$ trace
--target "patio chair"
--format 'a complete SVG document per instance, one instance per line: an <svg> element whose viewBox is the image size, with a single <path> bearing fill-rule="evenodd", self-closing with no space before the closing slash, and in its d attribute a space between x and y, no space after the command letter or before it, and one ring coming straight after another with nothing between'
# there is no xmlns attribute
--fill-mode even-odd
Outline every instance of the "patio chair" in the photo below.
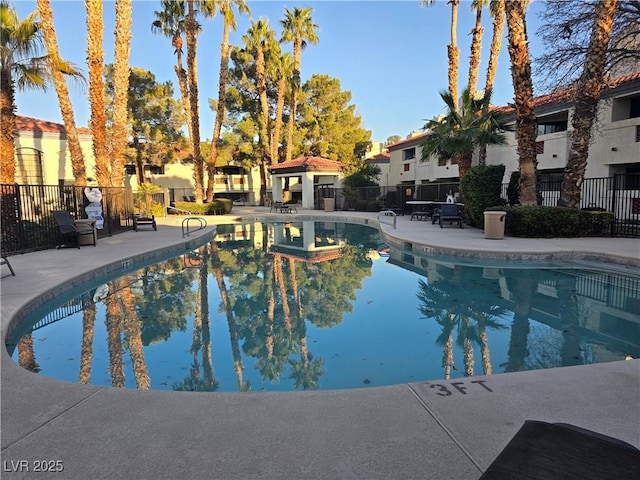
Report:
<svg viewBox="0 0 640 480"><path fill-rule="evenodd" d="M285 205L282 201L275 201L271 203L270 209L270 213L274 211L282 213L282 209L286 206Z"/></svg>
<svg viewBox="0 0 640 480"><path fill-rule="evenodd" d="M445 203L447 204L443 204L439 210L438 217L438 221L440 228L443 228L443 222L457 222L459 227L459 228L463 228L462 223L463 219L459 212L458 206L455 204Z"/></svg>
<svg viewBox="0 0 640 480"><path fill-rule="evenodd" d="M0 265L7 265L7 266L9 269L12 276L14 276L16 275L6 255L3 255L1 256Z"/></svg>
<svg viewBox="0 0 640 480"><path fill-rule="evenodd" d="M59 230L58 245L58 250L64 245L69 245L72 243L78 248L88 240L95 247L97 243L97 236L95 226L95 220L73 220L68 211L58 210L52 212Z"/></svg>

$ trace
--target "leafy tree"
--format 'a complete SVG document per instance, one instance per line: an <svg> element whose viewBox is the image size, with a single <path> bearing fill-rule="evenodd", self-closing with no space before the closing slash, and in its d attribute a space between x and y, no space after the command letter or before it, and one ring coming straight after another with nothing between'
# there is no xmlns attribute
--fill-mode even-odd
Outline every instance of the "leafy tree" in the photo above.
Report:
<svg viewBox="0 0 640 480"><path fill-rule="evenodd" d="M371 132L362 127L361 118L355 114L355 104L348 104L351 100L351 92L341 90L339 80L323 74L315 74L305 84L302 88L305 100L301 106L301 125L303 129L304 138L300 153L323 157L341 162L347 174L353 173L359 169L358 161L362 156L362 147L366 147L370 141Z"/></svg>
<svg viewBox="0 0 640 480"><path fill-rule="evenodd" d="M381 174L381 170L379 166L365 163L362 168L349 175L344 178L343 184L348 187L353 188L361 187L378 186L378 181Z"/></svg>
<svg viewBox="0 0 640 480"><path fill-rule="evenodd" d="M139 184L144 183L144 164L161 164L170 162L176 159L177 154L184 149L185 141L181 129L184 124L184 120L180 114L179 104L173 97L174 92L172 82L158 83L152 73L141 68L133 67L130 71L128 86L128 128L131 138L130 148L127 152L128 159L136 164L136 168ZM110 96L113 91L113 68L110 64L106 70L106 91Z"/></svg>
<svg viewBox="0 0 640 480"><path fill-rule="evenodd" d="M402 138L398 135L392 135L388 137L385 142L385 145L390 145L399 142L401 139Z"/></svg>

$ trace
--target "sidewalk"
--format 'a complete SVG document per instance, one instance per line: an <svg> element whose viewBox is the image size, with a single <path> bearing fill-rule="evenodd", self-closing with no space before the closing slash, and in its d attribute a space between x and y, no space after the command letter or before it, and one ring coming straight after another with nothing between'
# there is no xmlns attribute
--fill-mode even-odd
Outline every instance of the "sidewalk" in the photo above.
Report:
<svg viewBox="0 0 640 480"><path fill-rule="evenodd" d="M477 479L527 419L570 423L640 446L640 360L409 384L357 390L268 393L229 393L208 395L200 393L125 390L63 383L25 371L14 363L3 348L1 356L2 478L115 479L248 479ZM3 341L25 312L70 289L106 274L118 274L134 260L151 261L162 255L176 255L212 237L212 224L223 217L207 217L210 226L183 239L179 216L160 220L158 231L128 232L99 240L97 247L43 251L9 257L17 276L1 279L1 324ZM444 228L398 216L395 230L392 217L380 217L381 228L388 241L410 247L417 252L473 255L493 260L510 261L526 251L525 258L601 260L613 261L617 267L627 269L640 267L640 241L636 239L520 239L486 240L482 232L471 228ZM258 219L263 218L349 220L377 224L378 213L300 211L298 215L270 214L267 207L236 207L228 219ZM43 460L52 461L53 470L63 467L63 472L33 473Z"/></svg>

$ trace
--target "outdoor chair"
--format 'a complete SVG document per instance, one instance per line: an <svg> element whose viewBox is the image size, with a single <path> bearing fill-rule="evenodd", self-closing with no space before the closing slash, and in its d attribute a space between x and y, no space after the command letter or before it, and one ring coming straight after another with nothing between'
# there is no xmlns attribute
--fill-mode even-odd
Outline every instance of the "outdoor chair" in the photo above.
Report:
<svg viewBox="0 0 640 480"><path fill-rule="evenodd" d="M443 222L457 222L459 227L459 228L463 228L462 222L463 218L460 214L458 207L456 204L447 203L442 205L438 212L434 214L434 218L436 214L440 228L443 228Z"/></svg>
<svg viewBox="0 0 640 480"><path fill-rule="evenodd" d="M74 245L78 248L88 240L94 247L97 243L97 236L95 226L95 220L73 220L68 211L58 210L52 212L59 230L58 245L58 250L64 245Z"/></svg>
<svg viewBox="0 0 640 480"><path fill-rule="evenodd" d="M270 207L270 212L273 212L274 210L277 212L281 212L285 205L282 201L273 201Z"/></svg>
<svg viewBox="0 0 640 480"><path fill-rule="evenodd" d="M157 224L154 215L138 214L133 214L133 223L134 231L137 232L140 226L147 226L151 227L155 231L157 231Z"/></svg>
<svg viewBox="0 0 640 480"><path fill-rule="evenodd" d="M1 258L0 265L7 265L7 266L9 269L12 276L14 276L16 275L6 255L2 255Z"/></svg>

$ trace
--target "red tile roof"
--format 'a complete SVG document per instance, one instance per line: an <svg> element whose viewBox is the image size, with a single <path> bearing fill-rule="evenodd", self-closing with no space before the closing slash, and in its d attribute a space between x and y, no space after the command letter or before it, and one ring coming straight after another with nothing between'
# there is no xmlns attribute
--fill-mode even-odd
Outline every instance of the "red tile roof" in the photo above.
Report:
<svg viewBox="0 0 640 480"><path fill-rule="evenodd" d="M373 156L366 159L366 161L376 161L380 162L389 161L391 156L389 152L382 152L378 154Z"/></svg>
<svg viewBox="0 0 640 480"><path fill-rule="evenodd" d="M37 119L30 117L18 115L16 117L16 126L19 131L54 133L66 133L66 129L63 124ZM91 130L83 127L78 127L77 130L79 134L91 135Z"/></svg>
<svg viewBox="0 0 640 480"><path fill-rule="evenodd" d="M303 156L289 161L272 165L268 167L270 171L286 169L291 169L299 171L315 170L316 171L339 171L342 169L342 165L338 162L320 157L310 156Z"/></svg>
<svg viewBox="0 0 640 480"><path fill-rule="evenodd" d="M387 146L388 149L394 148L400 145L401 145L416 141L416 140L420 140L424 138L429 135L430 132L427 132L420 134L401 140L400 141L393 144Z"/></svg>

